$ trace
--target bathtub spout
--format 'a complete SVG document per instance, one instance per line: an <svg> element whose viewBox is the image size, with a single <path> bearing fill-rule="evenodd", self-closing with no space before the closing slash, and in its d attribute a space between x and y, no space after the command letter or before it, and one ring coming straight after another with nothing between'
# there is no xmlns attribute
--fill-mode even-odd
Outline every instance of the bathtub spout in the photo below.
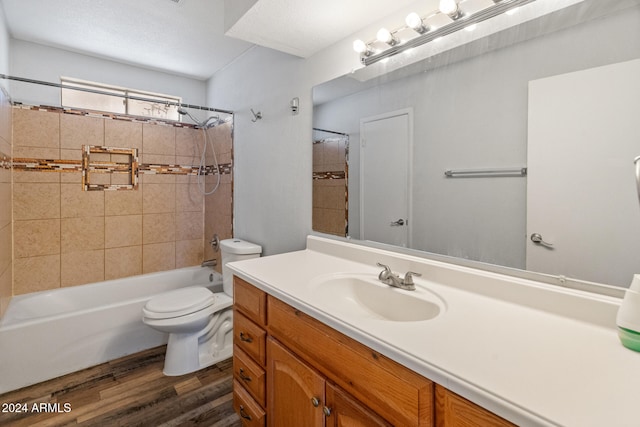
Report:
<svg viewBox="0 0 640 427"><path fill-rule="evenodd" d="M211 260L206 260L202 262L201 266L204 267L213 267L217 266L217 259L209 259Z"/></svg>

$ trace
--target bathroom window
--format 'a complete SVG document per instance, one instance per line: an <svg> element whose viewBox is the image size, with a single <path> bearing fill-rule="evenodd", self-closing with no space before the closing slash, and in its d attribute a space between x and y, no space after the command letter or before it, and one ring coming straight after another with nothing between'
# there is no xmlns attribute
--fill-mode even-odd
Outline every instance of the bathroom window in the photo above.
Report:
<svg viewBox="0 0 640 427"><path fill-rule="evenodd" d="M169 103L181 103L182 99L179 97L142 91L63 77L60 82L68 88L61 88L62 107L67 107L87 109L122 114L173 120L179 121L178 107ZM82 90L71 89L71 86Z"/></svg>

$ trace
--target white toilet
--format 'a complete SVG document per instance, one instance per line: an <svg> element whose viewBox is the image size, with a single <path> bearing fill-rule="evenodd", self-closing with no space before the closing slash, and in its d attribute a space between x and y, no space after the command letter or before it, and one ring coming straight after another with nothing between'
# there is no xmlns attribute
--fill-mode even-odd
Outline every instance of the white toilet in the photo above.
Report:
<svg viewBox="0 0 640 427"><path fill-rule="evenodd" d="M143 322L153 328L169 334L163 373L168 376L183 375L209 366L232 356L233 340L233 317L232 308L233 287L232 276L225 265L230 262L259 257L262 250L260 246L238 239L227 239L220 242L223 276L223 292L212 292L204 286L191 286L160 294L150 299L143 309Z"/></svg>

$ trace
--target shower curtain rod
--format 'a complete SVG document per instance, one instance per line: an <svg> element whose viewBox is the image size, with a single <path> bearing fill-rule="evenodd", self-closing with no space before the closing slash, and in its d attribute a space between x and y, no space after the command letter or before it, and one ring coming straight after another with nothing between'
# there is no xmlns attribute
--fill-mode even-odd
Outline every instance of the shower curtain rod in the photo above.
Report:
<svg viewBox="0 0 640 427"><path fill-rule="evenodd" d="M340 135L345 136L349 136L348 134L335 131L333 131L317 128L313 128L313 130L323 132Z"/></svg>
<svg viewBox="0 0 640 427"><path fill-rule="evenodd" d="M135 96L117 94L112 92L97 90L98 89L82 88L65 85L61 83L55 83L19 77L0 74L0 78L8 80L12 80L20 82L29 83L64 89L69 89L92 93L130 99L138 101L159 103L158 99L153 99ZM205 111L209 111L228 114L233 114L233 111L195 105L166 101L160 103L170 106L175 106L179 108L187 108Z"/></svg>

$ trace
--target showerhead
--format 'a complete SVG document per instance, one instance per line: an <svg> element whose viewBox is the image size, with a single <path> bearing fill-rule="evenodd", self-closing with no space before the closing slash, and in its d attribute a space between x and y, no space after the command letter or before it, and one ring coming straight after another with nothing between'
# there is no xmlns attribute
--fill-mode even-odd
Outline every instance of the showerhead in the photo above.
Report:
<svg viewBox="0 0 640 427"><path fill-rule="evenodd" d="M226 120L222 119L219 115L211 116L202 122L193 117L188 111L182 108L178 108L177 112L181 115L186 115L198 126L206 129L210 128L226 123Z"/></svg>

